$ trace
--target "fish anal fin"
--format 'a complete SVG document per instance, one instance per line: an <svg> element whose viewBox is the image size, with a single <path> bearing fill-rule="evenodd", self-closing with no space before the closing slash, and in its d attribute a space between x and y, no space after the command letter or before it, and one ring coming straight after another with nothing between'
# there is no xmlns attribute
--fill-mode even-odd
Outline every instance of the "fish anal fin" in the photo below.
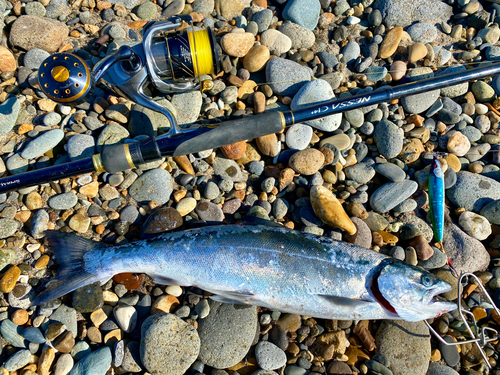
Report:
<svg viewBox="0 0 500 375"><path fill-rule="evenodd" d="M214 295L209 298L217 302L224 303L242 305L248 305L248 304L241 301L240 300L232 299L228 297L220 295Z"/></svg>
<svg viewBox="0 0 500 375"><path fill-rule="evenodd" d="M185 281L176 280L168 277L156 274L150 274L150 275L153 279L154 282L161 285L165 285L186 286L191 286L190 284L185 282Z"/></svg>
<svg viewBox="0 0 500 375"><path fill-rule="evenodd" d="M370 304L371 304L375 303L373 301L353 299L345 297L341 297L330 295L318 295L318 297L336 306L340 306L354 308L359 308L366 307Z"/></svg>
<svg viewBox="0 0 500 375"><path fill-rule="evenodd" d="M215 294L209 298L213 299L212 300L223 303L230 303L235 304L246 305L251 304L251 301L255 299L255 295L253 293L246 291L235 291L213 290L209 290L210 292Z"/></svg>

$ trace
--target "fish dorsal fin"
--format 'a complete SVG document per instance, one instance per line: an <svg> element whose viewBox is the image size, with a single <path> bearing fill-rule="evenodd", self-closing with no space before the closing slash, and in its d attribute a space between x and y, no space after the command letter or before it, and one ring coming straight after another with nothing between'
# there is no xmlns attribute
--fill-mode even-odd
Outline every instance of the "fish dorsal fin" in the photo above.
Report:
<svg viewBox="0 0 500 375"><path fill-rule="evenodd" d="M348 307L353 308L359 308L366 307L370 304L371 304L375 303L372 301L360 299L353 299L345 297L342 297L330 295L321 295L321 293L318 297L336 306Z"/></svg>

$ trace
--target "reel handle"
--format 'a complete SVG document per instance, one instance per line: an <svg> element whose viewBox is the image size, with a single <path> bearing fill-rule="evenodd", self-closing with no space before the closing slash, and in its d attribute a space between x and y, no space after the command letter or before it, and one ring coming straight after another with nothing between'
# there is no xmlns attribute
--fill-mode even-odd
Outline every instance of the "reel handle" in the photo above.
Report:
<svg viewBox="0 0 500 375"><path fill-rule="evenodd" d="M122 46L117 52L112 55L106 57L96 64L92 72L85 61L77 55L66 53L58 53L48 57L42 64L38 74L38 78L41 90L51 99L59 103L66 104L78 104L86 100L97 82L118 62L128 62L121 65L121 69L128 73L133 73L139 69L141 65L141 57L128 46Z"/></svg>
<svg viewBox="0 0 500 375"><path fill-rule="evenodd" d="M120 47L118 51L112 55L106 57L97 63L94 67L92 73L94 78L94 82L97 83L107 72L115 63L127 61L131 64L127 67L127 71L134 72L140 67L141 63L140 57L128 46L124 46L126 45Z"/></svg>

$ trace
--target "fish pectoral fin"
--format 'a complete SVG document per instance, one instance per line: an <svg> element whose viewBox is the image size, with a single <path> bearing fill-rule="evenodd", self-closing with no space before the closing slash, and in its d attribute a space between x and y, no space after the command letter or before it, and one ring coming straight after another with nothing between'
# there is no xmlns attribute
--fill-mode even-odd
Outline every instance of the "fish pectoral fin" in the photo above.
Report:
<svg viewBox="0 0 500 375"><path fill-rule="evenodd" d="M421 314L396 307L395 308L396 312L399 317L407 321L411 322L415 322L423 320Z"/></svg>
<svg viewBox="0 0 500 375"><path fill-rule="evenodd" d="M374 301L354 299L349 298L330 295L319 295L317 296L331 303L336 306L341 306L346 307L357 308L368 307L369 305L374 303Z"/></svg>
<svg viewBox="0 0 500 375"><path fill-rule="evenodd" d="M150 275L153 279L154 282L158 284L165 285L186 286L192 286L189 284L184 281L177 280L160 275L154 274L150 274Z"/></svg>
<svg viewBox="0 0 500 375"><path fill-rule="evenodd" d="M245 291L227 291L219 290L221 291L213 290L208 290L212 293L214 293L214 295L210 297L212 300L223 303L239 304L244 305L248 305L255 297L253 293Z"/></svg>

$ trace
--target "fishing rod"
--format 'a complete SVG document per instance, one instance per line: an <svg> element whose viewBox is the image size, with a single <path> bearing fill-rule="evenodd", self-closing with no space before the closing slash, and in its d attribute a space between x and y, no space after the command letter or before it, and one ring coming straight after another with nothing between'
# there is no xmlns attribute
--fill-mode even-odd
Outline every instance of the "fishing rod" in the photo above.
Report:
<svg viewBox="0 0 500 375"><path fill-rule="evenodd" d="M385 86L371 92L346 98L322 102L296 111L273 111L226 121L218 125L201 126L196 128L180 128L172 114L144 93L144 88L150 83L163 93L210 89L214 83L208 80L203 81L201 76L220 72L220 50L210 29L195 31L193 27L181 34L169 37L169 32L180 28L188 17L176 17L165 21L148 23L144 29L143 42L132 47L123 46L114 54L104 58L90 70L84 60L77 55L62 53L51 55L43 62L39 71L39 85L46 95L53 100L66 105L82 102L89 98L96 83L100 80L112 90L147 108L165 115L170 121L172 128L168 133L139 142L106 146L101 153L88 158L5 177L0 180L0 193L6 192L91 172L105 172L114 173L137 167L143 164L169 156L179 156L219 147L241 141L279 132L290 125L392 100L494 75L500 73L500 63L493 64L392 87Z"/></svg>

